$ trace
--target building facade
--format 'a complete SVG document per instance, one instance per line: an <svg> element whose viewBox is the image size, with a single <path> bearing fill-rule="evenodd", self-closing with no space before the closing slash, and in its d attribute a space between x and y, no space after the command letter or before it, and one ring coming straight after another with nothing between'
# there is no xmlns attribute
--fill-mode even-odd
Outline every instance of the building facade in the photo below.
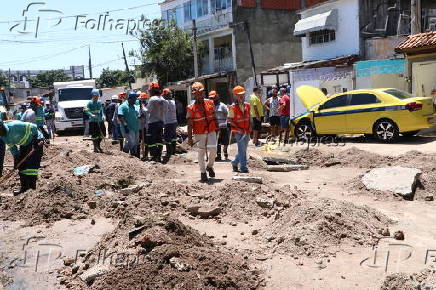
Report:
<svg viewBox="0 0 436 290"><path fill-rule="evenodd" d="M189 33L193 31L193 19L196 22L198 41L203 43L204 50L199 52L199 79L205 82L208 90L217 90L226 104L232 101L230 88L237 84L244 84L252 88L255 82L255 71L260 71L283 63L290 60L295 61L301 60L301 47L298 38L292 36L290 28L298 21L296 10L301 8L300 1L248 0L171 0L161 3L162 19L169 21L175 21L177 25ZM185 80L184 84L190 84L194 79ZM250 51L250 42L253 54Z"/></svg>

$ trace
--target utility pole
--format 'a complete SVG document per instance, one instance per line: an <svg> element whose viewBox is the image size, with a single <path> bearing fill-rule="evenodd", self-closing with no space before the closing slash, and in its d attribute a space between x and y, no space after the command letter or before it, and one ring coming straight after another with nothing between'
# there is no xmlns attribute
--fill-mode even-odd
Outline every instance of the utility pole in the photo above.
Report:
<svg viewBox="0 0 436 290"><path fill-rule="evenodd" d="M411 0L411 35L421 33L422 29L421 28L421 19L422 21L421 14L421 0Z"/></svg>
<svg viewBox="0 0 436 290"><path fill-rule="evenodd" d="M234 23L230 25L232 28L242 25L245 32L246 32L249 46L251 61L252 71L255 84L256 88L258 85L258 84L256 76L256 71L255 60L252 45L251 36L249 28L249 25L247 21L243 21L243 22Z"/></svg>
<svg viewBox="0 0 436 290"><path fill-rule="evenodd" d="M125 51L123 42L122 44L123 56L125 64L127 75L128 73L129 79L129 87L131 91L132 87L130 79L130 72L127 60Z"/></svg>
<svg viewBox="0 0 436 290"><path fill-rule="evenodd" d="M248 40L250 53L251 59L252 71L255 84L256 88L258 85L256 75L256 71L254 55L252 47L251 36L249 28L249 25L247 21L245 21L244 24L245 32L246 30Z"/></svg>
<svg viewBox="0 0 436 290"><path fill-rule="evenodd" d="M8 88L11 88L11 70L9 67L8 74Z"/></svg>
<svg viewBox="0 0 436 290"><path fill-rule="evenodd" d="M90 45L88 45L89 53L89 71L90 79L93 79L92 66L91 54Z"/></svg>
<svg viewBox="0 0 436 290"><path fill-rule="evenodd" d="M196 19L192 20L193 41L193 45L194 63L194 74L196 80L199 76L198 66L198 62L197 43L197 32Z"/></svg>

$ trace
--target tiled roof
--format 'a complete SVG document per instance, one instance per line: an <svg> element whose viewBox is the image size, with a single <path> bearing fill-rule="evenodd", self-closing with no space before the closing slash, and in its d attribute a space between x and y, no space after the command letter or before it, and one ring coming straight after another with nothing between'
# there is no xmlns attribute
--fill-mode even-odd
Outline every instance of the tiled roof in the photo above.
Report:
<svg viewBox="0 0 436 290"><path fill-rule="evenodd" d="M400 44L395 48L395 51L400 52L404 52L408 50L414 49L425 48L431 46L436 46L436 31L431 32L423 33L408 36L406 40Z"/></svg>

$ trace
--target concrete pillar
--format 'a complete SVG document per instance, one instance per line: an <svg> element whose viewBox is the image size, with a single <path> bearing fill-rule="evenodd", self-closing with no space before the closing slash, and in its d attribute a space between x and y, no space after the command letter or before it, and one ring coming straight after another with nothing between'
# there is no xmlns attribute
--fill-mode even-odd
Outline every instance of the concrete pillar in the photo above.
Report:
<svg viewBox="0 0 436 290"><path fill-rule="evenodd" d="M232 50L233 66L233 70L236 71L236 47L235 34L233 30L232 32Z"/></svg>
<svg viewBox="0 0 436 290"><path fill-rule="evenodd" d="M209 38L209 73L214 73L215 71L215 66L214 68L215 60L214 43L214 37L212 36L210 37Z"/></svg>

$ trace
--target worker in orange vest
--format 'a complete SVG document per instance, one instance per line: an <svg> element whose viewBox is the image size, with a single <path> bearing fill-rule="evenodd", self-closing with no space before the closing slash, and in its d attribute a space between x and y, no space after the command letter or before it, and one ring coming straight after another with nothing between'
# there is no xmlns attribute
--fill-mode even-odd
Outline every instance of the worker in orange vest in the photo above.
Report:
<svg viewBox="0 0 436 290"><path fill-rule="evenodd" d="M217 151L217 140L216 131L219 128L217 122L215 114L215 106L213 100L204 100L204 85L199 82L195 82L192 86L192 93L195 98L195 102L191 105L187 107L188 133L188 143L190 146L194 146L194 138L199 147L198 154L198 161L201 173L201 182L207 182L208 180L207 172L210 178L215 178L215 173L213 168ZM205 164L205 157L207 151L208 153L208 165Z"/></svg>
<svg viewBox="0 0 436 290"><path fill-rule="evenodd" d="M233 90L235 101L229 108L228 121L231 126L231 131L237 142L237 146L238 150L237 154L232 162L233 171L235 172L248 173L247 160L247 148L249 143L250 137L251 128L250 115L250 104L244 102L245 96L245 89L240 86L236 86ZM240 168L237 168L239 164Z"/></svg>

